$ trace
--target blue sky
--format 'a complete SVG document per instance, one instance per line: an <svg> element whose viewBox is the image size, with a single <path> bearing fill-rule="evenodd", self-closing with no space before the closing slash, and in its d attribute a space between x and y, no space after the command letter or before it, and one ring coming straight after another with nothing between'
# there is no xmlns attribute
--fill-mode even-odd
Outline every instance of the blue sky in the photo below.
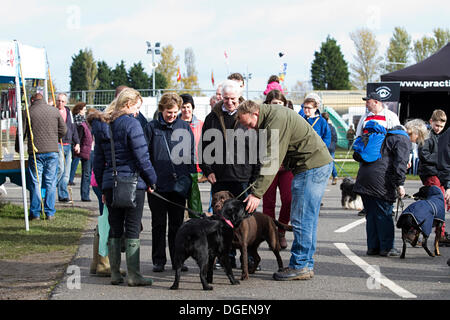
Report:
<svg viewBox="0 0 450 320"><path fill-rule="evenodd" d="M328 35L336 39L348 64L353 63L354 47L348 33L363 27L369 27L378 38L380 54L384 55L395 26L405 27L415 41L426 34L431 35L434 28L449 28L450 2L430 0L426 1L357 1L353 0L339 1L260 1L204 1L200 0L184 1L165 0L147 1L134 0L124 1L90 1L20 0L22 1L3 1L0 25L0 40L18 40L22 43L47 49L53 79L58 90L69 90L71 57L81 49L92 48L95 60L105 60L112 68L123 59L128 69L135 62L142 61L150 74L151 56L146 54L146 40L153 42L159 41L164 45L171 44L180 58L180 69L184 73L184 49L190 47L194 50L201 89L213 89L211 82L211 71L213 70L216 83L226 78L228 72L252 73L253 77L249 85L249 90L264 90L269 76L280 72L283 63L287 63L286 85L289 89L298 81L310 80L310 68L315 52ZM229 55L229 65L225 64L224 51ZM286 54L282 59L277 56L280 50Z"/></svg>

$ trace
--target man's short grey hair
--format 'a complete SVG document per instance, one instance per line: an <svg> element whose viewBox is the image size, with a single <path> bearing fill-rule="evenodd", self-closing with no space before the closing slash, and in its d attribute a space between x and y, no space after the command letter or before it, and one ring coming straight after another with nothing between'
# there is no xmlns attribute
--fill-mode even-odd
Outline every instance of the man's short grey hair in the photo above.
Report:
<svg viewBox="0 0 450 320"><path fill-rule="evenodd" d="M59 93L57 93L56 98L57 98L62 95L63 96L65 96L67 101L68 97L66 93L62 92Z"/></svg>
<svg viewBox="0 0 450 320"><path fill-rule="evenodd" d="M242 94L242 89L239 84L236 81L232 80L225 80L222 84L222 88L221 93L222 91L222 97L225 93L226 92L231 92L235 93L240 97Z"/></svg>

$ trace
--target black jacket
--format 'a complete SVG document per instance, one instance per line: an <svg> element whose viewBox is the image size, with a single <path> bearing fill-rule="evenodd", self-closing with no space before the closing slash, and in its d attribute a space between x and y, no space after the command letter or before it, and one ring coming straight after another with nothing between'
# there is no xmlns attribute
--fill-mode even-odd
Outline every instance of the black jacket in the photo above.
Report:
<svg viewBox="0 0 450 320"><path fill-rule="evenodd" d="M419 147L418 151L420 162L419 160L418 175L421 177L426 178L432 176L437 176L438 174L437 166L438 158L438 144L439 136L432 130L431 130L429 139L425 140L423 146Z"/></svg>
<svg viewBox="0 0 450 320"><path fill-rule="evenodd" d="M408 137L401 135L388 133L381 149L382 157L375 162L367 163L363 162L360 167L353 191L358 194L372 196L390 202L395 202L396 198L396 188L403 185L406 178L407 165L409 160L409 156L411 149L411 143ZM397 127L393 129L402 129L402 127Z"/></svg>
<svg viewBox="0 0 450 320"><path fill-rule="evenodd" d="M151 161L157 173L156 191L161 192L172 192L175 184L174 172L177 177L182 176L190 176L191 173L196 173L195 142L192 131L188 123L178 118L171 124L166 123L160 113L156 118L148 123L145 131L147 138L148 147ZM172 156L173 152L182 159L181 163L175 163L169 156L169 152L167 149L168 147Z"/></svg>
<svg viewBox="0 0 450 320"><path fill-rule="evenodd" d="M438 143L438 161L437 165L438 173L438 177L441 183L445 189L450 189L450 131L448 128L444 133L440 135Z"/></svg>
<svg viewBox="0 0 450 320"><path fill-rule="evenodd" d="M122 115L110 124L112 128L116 162L116 168L118 172L118 176L130 176L137 171L140 175L138 182L137 189L146 189L156 183L157 177L153 166L151 162L147 145L142 128L137 120L131 115ZM103 190L108 189L112 189L114 184L112 175L113 173L110 132L108 123L103 122L101 118L92 120L92 131L95 138L95 142L93 168L94 174L99 187Z"/></svg>
<svg viewBox="0 0 450 320"><path fill-rule="evenodd" d="M72 114L69 108L65 107L67 114L65 124L66 122L67 130L66 134L62 139L63 144L69 144L73 145L80 144L80 140L78 134L76 126L73 121Z"/></svg>
<svg viewBox="0 0 450 320"><path fill-rule="evenodd" d="M205 176L209 176L213 172L218 182L251 182L255 180L258 175L260 166L257 158L258 152L255 148L259 145L255 142L250 146L251 142L248 134L256 134L256 131L248 132L248 129L240 124L236 119L237 113L234 116L234 120L232 126L225 124L222 108L223 102L218 102L206 118L202 130L202 138L201 149L202 159L200 166ZM227 148L226 130L234 130L234 154L229 156L234 161L227 161L227 152L231 152ZM213 138L209 140L205 135L208 131L211 133L210 129L216 129L215 132L220 132L220 139L223 141L217 141ZM241 138L245 139L244 150L240 150L241 147L238 142ZM218 160L211 163L211 159L208 159L211 155ZM213 144L219 148L212 150ZM229 145L232 142L228 141Z"/></svg>

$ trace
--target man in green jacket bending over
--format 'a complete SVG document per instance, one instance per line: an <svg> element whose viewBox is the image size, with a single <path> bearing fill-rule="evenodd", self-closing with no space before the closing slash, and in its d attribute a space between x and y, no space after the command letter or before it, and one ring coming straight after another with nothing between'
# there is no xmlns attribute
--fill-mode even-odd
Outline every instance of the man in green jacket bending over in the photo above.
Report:
<svg viewBox="0 0 450 320"><path fill-rule="evenodd" d="M313 256L316 249L316 239L318 219L321 202L332 168L332 159L325 144L310 125L293 110L280 106L263 104L259 105L252 101L245 101L238 107L238 118L241 124L249 128L258 130L260 139L259 146L266 151L263 159L260 173L250 195L244 200L247 204L246 211L253 212L258 207L262 197L272 182L281 164L294 173L292 184L291 224L293 225L294 239L292 246L289 267L280 272L276 272L273 276L275 280L307 280L313 277L314 260ZM265 148L260 146L265 142Z"/></svg>

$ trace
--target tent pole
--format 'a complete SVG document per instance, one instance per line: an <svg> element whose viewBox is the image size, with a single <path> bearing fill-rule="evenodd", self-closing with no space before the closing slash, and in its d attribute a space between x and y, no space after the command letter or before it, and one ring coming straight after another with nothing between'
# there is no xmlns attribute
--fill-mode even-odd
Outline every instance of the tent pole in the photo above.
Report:
<svg viewBox="0 0 450 320"><path fill-rule="evenodd" d="M17 132L19 141L20 164L21 170L22 185L23 207L24 207L25 225L26 231L29 231L28 208L26 188L25 165L24 155L23 132L22 111L21 102L20 81L17 73L15 78L16 88L16 95L18 126Z"/></svg>

